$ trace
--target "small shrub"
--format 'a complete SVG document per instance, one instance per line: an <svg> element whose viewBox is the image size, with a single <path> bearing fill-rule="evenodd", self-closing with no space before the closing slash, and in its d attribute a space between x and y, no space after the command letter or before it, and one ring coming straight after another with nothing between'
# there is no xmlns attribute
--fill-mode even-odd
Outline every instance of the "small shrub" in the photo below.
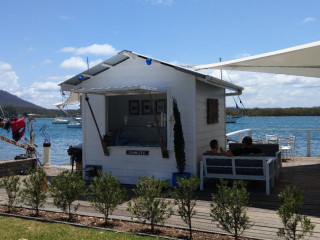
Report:
<svg viewBox="0 0 320 240"><path fill-rule="evenodd" d="M23 180L24 188L22 191L22 196L24 203L25 203L33 208L36 212L36 216L39 216L39 208L44 205L45 201L46 203L47 195L46 197L47 190L46 186L47 184L45 171L41 168L40 168L36 170L29 170L30 176L27 178Z"/></svg>
<svg viewBox="0 0 320 240"><path fill-rule="evenodd" d="M305 216L298 214L303 203L303 194L302 190L295 186L286 186L288 187L279 194L279 198L281 202L281 205L278 211L278 214L283 222L284 228L279 228L278 235L280 237L285 237L286 240L292 239L294 240L303 238L306 234L312 235L313 230L315 226L311 223L310 219ZM300 228L298 234L298 226L300 222Z"/></svg>
<svg viewBox="0 0 320 240"><path fill-rule="evenodd" d="M63 171L56 177L52 179L53 184L50 188L51 195L53 198L53 204L57 207L63 210L69 216L68 220L71 221L72 219L72 213L71 211L72 203L78 199L81 195L86 192L83 190L85 183L82 179L82 176L77 172ZM74 206L74 212L76 212L80 205L78 204Z"/></svg>
<svg viewBox="0 0 320 240"><path fill-rule="evenodd" d="M20 179L19 176L15 176L13 172L11 170L9 176L5 176L1 181L0 179L0 188L4 188L7 194L8 202L8 211L9 213L13 211L12 210L17 202L18 202L18 198L19 198L21 194L20 191L20 186L21 184L19 180Z"/></svg>
<svg viewBox="0 0 320 240"><path fill-rule="evenodd" d="M152 177L143 177L139 178L139 184L134 188L135 197L128 204L128 210L141 221L144 223L148 220L151 225L151 232L154 233L154 225L160 223L162 226L168 218L172 215L172 208L168 206L170 205L170 201L166 202L165 198L167 195L164 190L169 184L165 181L160 179L156 179L153 175Z"/></svg>
<svg viewBox="0 0 320 240"><path fill-rule="evenodd" d="M212 194L211 212L210 216L214 219L212 220L218 222L217 226L221 228L229 233L233 234L236 240L242 234L244 230L250 228L249 222L249 218L246 214L246 207L248 203L248 198L249 194L247 192L245 183L242 181L233 181L232 187L227 187L227 181L221 179L218 188L218 194Z"/></svg>
<svg viewBox="0 0 320 240"><path fill-rule="evenodd" d="M126 196L126 190L120 188L120 183L119 179L110 173L108 174L103 174L101 170L99 170L98 175L94 179L93 183L88 188L92 191L88 195L89 200L94 208L105 216L105 223L106 225L109 214L111 214L116 207L123 202Z"/></svg>
<svg viewBox="0 0 320 240"><path fill-rule="evenodd" d="M198 187L200 183L200 179L195 176L193 176L189 179L185 178L178 178L177 185L178 186L174 188L173 195L175 202L178 206L178 212L184 222L188 225L189 229L189 238L192 239L192 220L191 222L192 217L197 213L194 209L194 208L196 204L195 193L196 188Z"/></svg>

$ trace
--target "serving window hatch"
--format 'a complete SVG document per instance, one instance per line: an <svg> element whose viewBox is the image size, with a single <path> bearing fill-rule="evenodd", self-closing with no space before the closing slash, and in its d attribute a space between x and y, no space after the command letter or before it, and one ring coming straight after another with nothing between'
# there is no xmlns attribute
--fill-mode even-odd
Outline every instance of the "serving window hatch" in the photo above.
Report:
<svg viewBox="0 0 320 240"><path fill-rule="evenodd" d="M108 91L106 95L106 124L107 134L109 137L109 146L138 147L155 147L159 148L163 144L167 144L167 94L163 91L158 91L154 88L140 87L138 88L130 87L118 89L120 94L115 94L114 89ZM161 144L160 138L163 140Z"/></svg>

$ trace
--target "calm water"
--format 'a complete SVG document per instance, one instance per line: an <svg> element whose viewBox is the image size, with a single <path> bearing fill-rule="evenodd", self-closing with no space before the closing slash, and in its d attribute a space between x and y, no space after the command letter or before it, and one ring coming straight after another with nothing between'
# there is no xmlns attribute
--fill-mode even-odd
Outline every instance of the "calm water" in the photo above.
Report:
<svg viewBox="0 0 320 240"><path fill-rule="evenodd" d="M39 130L44 124L48 125L46 131L50 137L51 145L51 163L54 165L61 165L71 162L67 152L70 145L76 145L82 142L82 135L81 128L69 128L64 124L52 124L50 118L38 118L34 123L34 131L36 135L35 142L39 147L37 148L38 152L42 154L42 150L43 138ZM227 133L243 129L253 128L262 129L270 128L283 129L320 129L320 117L244 117L234 124L227 124ZM287 136L291 134L296 135L296 149L297 155L305 156L307 154L306 139L306 131L293 131L286 132L278 132L279 136ZM11 159L20 154L25 153L24 149L18 147L2 141L0 141L0 160ZM311 132L311 156L320 156L320 131ZM11 139L11 130L9 134L4 130L0 128L0 135ZM271 134L275 133L270 131L266 132L261 131L259 132L253 132L253 135L259 135ZM29 129L27 129L25 136L29 138ZM40 157L40 161L42 162L42 157ZM237 137L232 138L237 140Z"/></svg>
<svg viewBox="0 0 320 240"><path fill-rule="evenodd" d="M54 165L60 165L65 164L70 162L70 158L67 151L70 145L76 145L82 142L82 133L81 128L67 128L66 124L51 124L52 118L36 118L33 124L34 131L36 136L35 138L35 142L38 146L37 151L42 154L43 150L42 143L43 145L44 140L39 130L45 123L47 126L46 131L50 138L51 144L51 163ZM2 141L0 141L0 160L11 159L20 154L25 153L24 149ZM0 129L0 135L11 139L11 130L8 134L4 129ZM26 131L25 137L29 138L29 126ZM43 162L42 155L39 161Z"/></svg>
<svg viewBox="0 0 320 240"><path fill-rule="evenodd" d="M320 129L320 116L318 117L244 117L240 119L237 123L233 124L227 124L227 133L239 130L246 129L271 129L269 128L278 129ZM258 135L262 136L266 134L278 134L278 136L284 136L295 135L296 137L296 154L302 156L307 156L307 135L306 131L281 131L277 132L269 131L253 131L253 136ZM320 156L320 131L311 131L311 156ZM230 138L233 139L237 139L237 136ZM245 132L243 136L247 134Z"/></svg>

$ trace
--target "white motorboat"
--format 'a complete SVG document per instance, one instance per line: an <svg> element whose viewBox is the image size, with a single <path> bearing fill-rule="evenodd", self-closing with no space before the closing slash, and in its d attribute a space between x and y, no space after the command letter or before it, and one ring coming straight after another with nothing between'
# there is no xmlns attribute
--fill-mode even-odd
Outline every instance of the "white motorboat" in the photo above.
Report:
<svg viewBox="0 0 320 240"><path fill-rule="evenodd" d="M58 117L53 120L52 121L53 124L69 124L70 122L70 120L71 119Z"/></svg>
<svg viewBox="0 0 320 240"><path fill-rule="evenodd" d="M239 120L242 116L243 118L243 115L237 115L233 116L231 115L227 115L226 118L226 123L236 123L238 119Z"/></svg>
<svg viewBox="0 0 320 240"><path fill-rule="evenodd" d="M82 128L82 124L78 122L74 123L69 123L67 126L67 128Z"/></svg>

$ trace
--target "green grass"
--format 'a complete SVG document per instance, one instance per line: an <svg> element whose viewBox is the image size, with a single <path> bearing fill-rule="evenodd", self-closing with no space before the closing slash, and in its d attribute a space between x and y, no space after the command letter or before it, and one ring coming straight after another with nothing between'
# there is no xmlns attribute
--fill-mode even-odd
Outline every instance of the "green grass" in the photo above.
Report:
<svg viewBox="0 0 320 240"><path fill-rule="evenodd" d="M0 239L11 240L23 239L34 240L50 240L54 239L65 240L78 240L93 239L97 240L102 239L109 239L120 240L124 239L135 240L153 240L156 238L150 237L146 237L134 235L133 234L117 233L109 231L76 227L65 224L49 223L27 220L11 217L6 217L0 216Z"/></svg>

